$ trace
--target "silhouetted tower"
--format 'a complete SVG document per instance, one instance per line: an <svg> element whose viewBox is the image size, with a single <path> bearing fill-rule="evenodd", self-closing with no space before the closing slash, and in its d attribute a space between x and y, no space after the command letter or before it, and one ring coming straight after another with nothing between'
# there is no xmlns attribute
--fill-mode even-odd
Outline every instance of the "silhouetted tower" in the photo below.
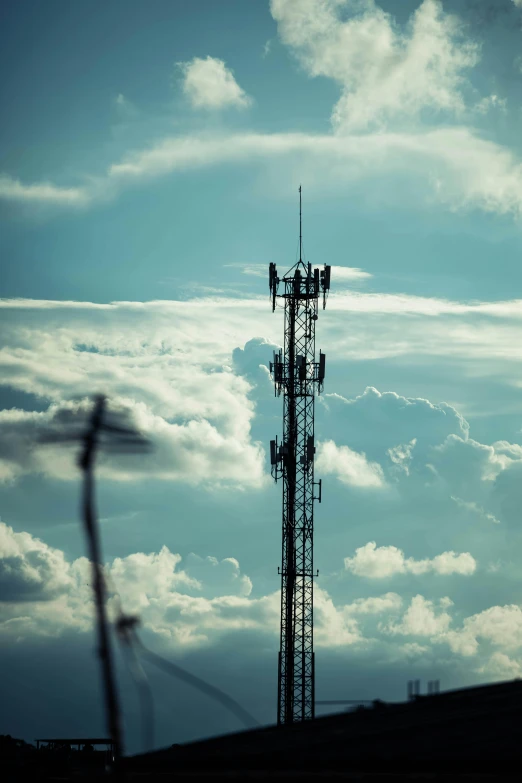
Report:
<svg viewBox="0 0 522 783"><path fill-rule="evenodd" d="M283 478L281 597L281 620L278 689L278 724L289 724L314 717L313 584L313 516L314 500L321 500L321 481L314 482L314 418L315 394L321 392L325 374L325 354L320 352L318 363L315 356L315 326L318 316L318 299L322 295L324 309L330 284L330 266L325 265L323 271L302 261L302 215L300 186L299 191L300 221L299 260L280 280L274 262L269 266L269 281L273 311L279 298L284 300L285 320L284 350L275 353L270 368L277 397L282 392L284 397L283 442L270 441L272 474L275 479Z"/></svg>

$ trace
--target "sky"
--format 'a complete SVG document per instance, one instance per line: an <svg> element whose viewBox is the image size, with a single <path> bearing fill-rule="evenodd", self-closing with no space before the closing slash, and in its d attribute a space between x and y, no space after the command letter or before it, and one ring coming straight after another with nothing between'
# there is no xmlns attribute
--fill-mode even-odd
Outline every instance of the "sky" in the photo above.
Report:
<svg viewBox="0 0 522 783"><path fill-rule="evenodd" d="M316 326L317 344L327 355L326 387L316 403L316 476L323 480L323 501L315 510L315 613L316 699L405 699L408 679L440 680L441 690L522 676L521 504L522 500L522 275L522 2L518 0L201 0L21 1L3 5L0 29L0 296L0 666L3 670L0 732L23 738L105 734L96 658L88 560L78 512L80 483L74 448L34 445L68 410L80 423L88 413L90 394L103 392L155 445L151 455L104 455L98 464L98 504L106 572L126 611L140 615L142 638L150 648L222 688L265 725L276 720L282 490L269 478L268 443L282 431L282 400L274 397L267 365L283 337L282 311L272 313L268 297L268 263L285 272L295 263L298 244L298 186L303 185L304 261L332 264L332 292ZM243 728L235 717L191 688L147 667L156 707L155 748ZM138 695L124 655L117 653L127 752L144 751Z"/></svg>

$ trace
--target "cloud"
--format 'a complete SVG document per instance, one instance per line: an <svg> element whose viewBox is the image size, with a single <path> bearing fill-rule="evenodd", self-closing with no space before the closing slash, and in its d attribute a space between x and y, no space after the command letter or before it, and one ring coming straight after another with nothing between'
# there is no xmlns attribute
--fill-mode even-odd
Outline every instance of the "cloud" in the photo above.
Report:
<svg viewBox="0 0 522 783"><path fill-rule="evenodd" d="M92 200L93 196L86 187L61 187L49 182L41 182L25 184L18 179L5 175L0 175L0 200L8 201L23 204L36 205L40 204L51 206L78 208L87 206Z"/></svg>
<svg viewBox="0 0 522 783"><path fill-rule="evenodd" d="M372 579L383 579L399 574L410 574L419 575L431 572L440 575L460 574L468 576L474 574L477 563L470 553L464 553L458 554L452 551L445 552L431 559L417 560L405 557L403 550L393 546L385 546L377 547L376 542L372 541L361 547L357 548L354 556L345 558L344 563L346 569L356 575Z"/></svg>
<svg viewBox="0 0 522 783"><path fill-rule="evenodd" d="M453 653L466 658L479 657L482 661L475 670L479 673L486 673L490 676L501 677L517 675L521 670L521 663L510 657L522 650L522 609L517 605L493 606L470 617L466 617L458 628L452 628L453 619L447 611L454 603L447 597L435 602L417 594L412 600L400 622L381 623L381 630L386 634L429 637L434 644L447 644ZM491 647L497 648L491 655Z"/></svg>
<svg viewBox="0 0 522 783"><path fill-rule="evenodd" d="M136 552L113 560L105 565L109 588L109 613L112 617L118 606L115 589L120 597L125 611L140 616L142 628L167 650L225 649L230 644L237 646L242 635L255 634L268 645L277 645L280 614L280 592L259 594L234 557L219 558L192 554L184 558L164 546L154 552ZM379 667L422 656L441 661L436 647L445 644L456 657L474 659L473 672L498 678L519 671L519 652L522 647L522 611L518 605L493 605L458 622L458 611L450 597L432 599L416 593L409 600L395 592L336 600L319 584L314 590L315 648L324 650L351 649L354 661L371 653ZM59 550L24 532L17 532L0 522L0 578L2 590L0 605L0 636L4 645L30 645L37 638L92 633L94 625L90 563L83 557L71 561ZM459 558L450 552L430 561L441 574L450 560L452 569ZM403 554L396 562L418 563L423 561L405 561ZM404 636L413 638L405 644Z"/></svg>
<svg viewBox="0 0 522 783"><path fill-rule="evenodd" d="M434 112L457 115L461 123L467 85L465 74L478 59L478 45L465 38L458 17L445 13L439 0L424 0L412 16L406 29L402 31L390 16L372 0L305 0L299 4L286 0L273 0L271 7L283 41L295 51L310 75L323 75L340 83L342 95L334 110L335 134L228 132L211 131L164 137L123 154L99 176L86 178L82 184L66 187L48 181L24 183L6 173L0 177L0 199L38 208L73 209L116 197L122 190L152 179L219 165L249 165L287 182L304 178L320 196L325 192L348 194L358 190L363 182L368 201L377 205L401 203L403 209L433 209L436 204L452 211L476 210L519 218L522 213L522 165L519 157L507 147L483 137L481 133L465 125L433 127ZM181 63L184 90L194 105L202 107L245 106L251 102L223 61L208 56ZM473 103L475 116L503 103L501 97L492 94L477 101L474 92ZM120 93L116 100L121 107L129 105L128 99ZM429 123L420 127L413 120L421 114Z"/></svg>
<svg viewBox="0 0 522 783"><path fill-rule="evenodd" d="M21 602L47 600L54 598L64 592L72 586L72 580L69 571L69 566L62 551L50 547L40 540L25 532L15 533L12 528L0 521L0 600L4 602Z"/></svg>
<svg viewBox="0 0 522 783"><path fill-rule="evenodd" d="M152 443L151 454L127 454L123 456L105 454L102 447L99 462L100 473L104 478L119 481L143 480L153 476L156 480L181 481L191 485L228 483L253 487L262 485L264 480L263 465L264 453L260 445L250 443L247 424L246 438L239 424L227 432L227 422L221 422L221 427L204 420L193 419L185 423L172 422L152 412L145 404L112 396L111 403L115 410L129 412L137 429ZM60 420L64 412L72 414L71 427L76 419L78 434L86 424L89 400L76 403L52 404L46 412L30 412L13 409L0 411L0 420L6 439L0 451L0 479L10 481L26 473L37 473L55 478L68 480L77 478L77 469L73 451L62 446L38 445L38 440L48 432L63 431Z"/></svg>
<svg viewBox="0 0 522 783"><path fill-rule="evenodd" d="M398 472L402 472L408 475L410 474L409 465L413 457L413 450L418 439L414 438L407 444L400 444L387 450L387 454L392 462L394 467Z"/></svg>
<svg viewBox="0 0 522 783"><path fill-rule="evenodd" d="M334 266L331 269L331 273L337 284L347 281L365 280L374 276L358 267Z"/></svg>
<svg viewBox="0 0 522 783"><path fill-rule="evenodd" d="M460 498L452 496L451 500L452 499L459 507L471 512L475 513L486 520L495 524L500 524L500 522L494 515L490 513L485 511L478 503L471 501L465 501Z"/></svg>
<svg viewBox="0 0 522 783"><path fill-rule="evenodd" d="M494 606L465 619L461 630L451 640L454 645L463 640L470 642L476 647L479 639L487 640L497 647L501 647L509 651L519 650L522 646L522 610L520 606L514 604L505 606Z"/></svg>
<svg viewBox="0 0 522 783"><path fill-rule="evenodd" d="M316 469L325 474L333 474L343 483L353 487L370 488L382 488L385 484L382 469L378 463L368 461L365 454L361 454L351 450L348 446L337 446L334 441L330 440L318 444L316 462Z"/></svg>
<svg viewBox="0 0 522 783"><path fill-rule="evenodd" d="M125 611L138 615L145 630L164 640L170 647L183 649L214 645L226 634L253 631L278 639L280 608L280 591L262 596L252 596L252 580L241 571L237 558L229 557L219 560L212 556L188 555L184 560L164 545L159 552L139 552L116 558L105 566L110 595L109 608L111 614L116 610L115 589L120 597ZM12 529L0 523L0 566L4 599L0 606L0 635L5 642L66 633L90 631L93 623L90 567L85 557L69 562L61 551L48 546L27 533L14 533ZM325 590L317 585L314 594L316 647L338 647L364 643L364 634L360 622L374 622L373 618L396 612L401 608L402 599L394 593L359 599L347 604L336 604ZM39 568L38 580L32 572Z"/></svg>
<svg viewBox="0 0 522 783"><path fill-rule="evenodd" d="M514 5L519 8L522 8L522 0L513 0Z"/></svg>
<svg viewBox="0 0 522 783"><path fill-rule="evenodd" d="M372 0L336 0L332 2L309 0L297 4L290 0L271 0L271 9L282 41L292 49L310 77L325 76L334 80L341 86L341 97L333 110L332 121L338 131L351 132L382 126L397 118L418 116L423 109L456 113L464 109L463 89L467 86L463 74L478 62L479 50L477 44L465 38L461 23L456 16L446 14L438 0L424 0L411 17L407 32L400 31L391 16Z"/></svg>
<svg viewBox="0 0 522 783"><path fill-rule="evenodd" d="M470 438L465 439L455 434L450 434L440 445L434 446L431 453L430 462L438 474L457 492L461 494L474 489L478 485L484 482L492 483L500 473L512 464L520 460L520 455L513 458L505 454L501 449L497 450L494 445L482 444Z"/></svg>
<svg viewBox="0 0 522 783"><path fill-rule="evenodd" d="M504 653L497 651L492 654L490 659L478 670L494 678L508 679L520 678L522 674L522 664L518 661L512 659Z"/></svg>
<svg viewBox="0 0 522 783"><path fill-rule="evenodd" d="M4 177L0 195L4 200L76 207L114 196L123 189L147 180L224 164L235 165L272 166L275 174L286 179L304 175L318 193L342 191L348 193L361 183L366 183L367 192L379 203L397 203L397 188L383 188L383 183L395 183L397 173L401 174L401 202L411 209L431 208L438 204L453 211L477 209L482 211L519 217L522 212L522 165L518 157L506 147L481 137L466 127L446 127L422 132L392 132L345 136L286 133L262 134L250 133L211 135L194 133L189 136L166 137L155 144L130 152L108 167L105 175L77 188L63 188L47 183L20 184L8 177Z"/></svg>
<svg viewBox="0 0 522 783"><path fill-rule="evenodd" d="M344 611L348 614L364 614L380 614L388 611L400 609L403 602L401 597L397 593L389 592L381 596L357 599L344 607Z"/></svg>
<svg viewBox="0 0 522 783"><path fill-rule="evenodd" d="M443 609L452 603L449 599L443 600L441 604L443 610L438 613L434 602L426 599L421 595L416 595L412 600L401 621L399 624L391 624L387 627L386 632L392 634L410 635L437 638L443 636L448 630L450 626L452 617Z"/></svg>
<svg viewBox="0 0 522 783"><path fill-rule="evenodd" d="M494 108L498 108L501 111L505 112L507 109L507 100L500 97L494 94L483 98L476 104L475 108L480 114L485 114Z"/></svg>
<svg viewBox="0 0 522 783"><path fill-rule="evenodd" d="M338 432L341 426L349 435L351 448L358 452L364 450L370 459L385 465L393 454L392 466L397 467L397 460L408 466L408 473L412 468L412 459L415 454L415 464L426 462L432 447L438 445L450 435L456 434L464 441L468 436L469 424L455 408L445 403L434 404L424 398L407 398L394 392L381 392L373 387L367 387L363 393L352 399L347 399L336 393L326 393L324 399L327 414L321 424L322 432Z"/></svg>
<svg viewBox="0 0 522 783"><path fill-rule="evenodd" d="M358 267L336 266L332 266L331 271L333 278L337 284L347 281L365 280L373 277L373 275ZM224 268L236 268L241 270L243 274L251 276L267 278L267 264L243 263L235 263L233 264L226 264Z"/></svg>
<svg viewBox="0 0 522 783"><path fill-rule="evenodd" d="M226 66L223 60L207 56L206 59L195 57L190 61L178 64L183 74L183 91L190 101L194 108L219 109L227 107L246 108L251 104L252 100L237 83L232 71Z"/></svg>
<svg viewBox="0 0 522 783"><path fill-rule="evenodd" d="M131 119L137 116L138 111L134 103L121 93L119 93L114 100L114 105L117 111L123 119Z"/></svg>
<svg viewBox="0 0 522 783"><path fill-rule="evenodd" d="M113 589L118 591L126 611L139 614L144 628L180 647L206 644L211 637L215 642L220 634L236 629L257 628L274 632L277 627L279 603L277 595L256 599L248 598L252 582L239 570L239 563L232 557L220 561L212 557L202 558L192 555L187 558L185 568L180 568L182 558L164 546L158 553L135 553L123 558L118 557L106 566L110 596L109 607L112 614L116 607ZM93 613L90 563L83 557L69 563L61 550L50 547L27 533L16 533L4 523L0 523L0 580L2 591L0 606L0 635L6 642L39 636L59 635L68 631L85 632L93 627Z"/></svg>

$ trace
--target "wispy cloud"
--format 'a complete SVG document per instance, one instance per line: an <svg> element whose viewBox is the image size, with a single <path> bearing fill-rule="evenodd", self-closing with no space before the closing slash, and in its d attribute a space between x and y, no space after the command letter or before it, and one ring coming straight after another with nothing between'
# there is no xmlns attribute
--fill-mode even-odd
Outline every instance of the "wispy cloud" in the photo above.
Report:
<svg viewBox="0 0 522 783"><path fill-rule="evenodd" d="M88 187L61 187L49 182L41 182L26 184L17 179L3 174L0 178L0 199L7 201L36 205L45 204L52 206L68 207L75 208L87 206L92 201L93 196Z"/></svg>
<svg viewBox="0 0 522 783"><path fill-rule="evenodd" d="M341 186L348 190L358 183L366 182L371 192L377 174L380 186L374 189L376 197L382 197L382 182L393 180L395 174L401 172L404 182L403 202L414 208L438 203L453 210L475 209L518 217L522 214L522 165L519 159L505 147L477 136L469 128L448 127L419 133L378 133L360 136L313 135L300 133L199 135L169 137L147 148L134 151L109 167L104 175L81 186L66 188L47 183L25 184L6 176L0 179L0 198L5 200L77 208L111 196L120 190L147 180L164 177L187 170L207 168L222 164L239 165L273 164L281 178L291 176L296 167L317 185L318 192Z"/></svg>

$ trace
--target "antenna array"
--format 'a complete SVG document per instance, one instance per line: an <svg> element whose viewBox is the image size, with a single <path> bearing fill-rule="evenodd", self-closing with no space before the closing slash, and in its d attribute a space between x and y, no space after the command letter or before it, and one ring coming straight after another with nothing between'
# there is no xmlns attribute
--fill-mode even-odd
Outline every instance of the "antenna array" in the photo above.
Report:
<svg viewBox="0 0 522 783"><path fill-rule="evenodd" d="M318 301L321 296L324 310L330 286L331 267L326 264L322 270L302 261L301 201L300 187L300 259L280 280L274 262L269 265L269 283L273 311L279 298L284 301L284 348L275 353L270 366L276 396L283 394L284 404L283 424L284 430L282 443L272 440L270 446L272 477L283 480L281 598L281 620L278 689L278 724L288 724L314 717L315 681L313 639L313 511L315 499L321 501L321 482L314 481L314 419L315 395L322 390L325 374L325 355L321 351L317 362L315 355L315 326L318 316Z"/></svg>

